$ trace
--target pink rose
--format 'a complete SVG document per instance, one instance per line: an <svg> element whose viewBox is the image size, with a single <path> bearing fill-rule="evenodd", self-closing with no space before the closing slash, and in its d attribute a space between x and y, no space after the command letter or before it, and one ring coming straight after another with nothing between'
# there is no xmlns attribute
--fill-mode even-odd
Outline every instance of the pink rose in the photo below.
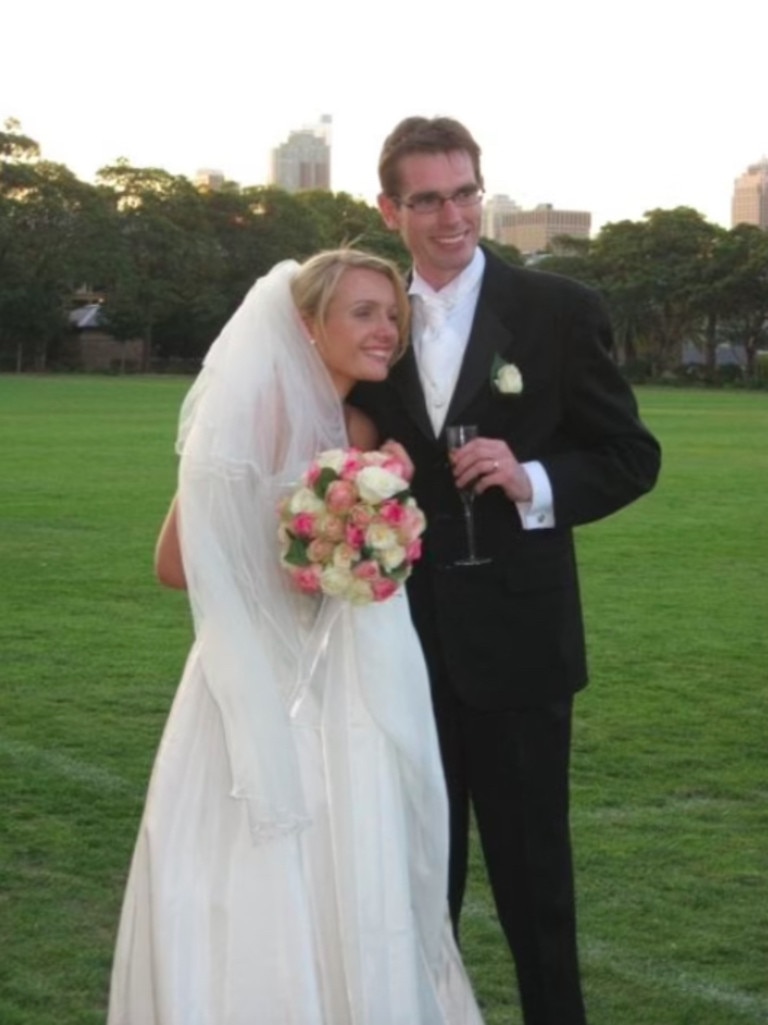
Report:
<svg viewBox="0 0 768 1025"><path fill-rule="evenodd" d="M400 533L404 540L408 541L416 538L425 530L426 522L423 512L416 506L405 506L403 509L403 514L399 524Z"/></svg>
<svg viewBox="0 0 768 1025"><path fill-rule="evenodd" d="M316 518L312 513L302 512L296 514L293 518L290 529L295 536L305 538L310 538L314 536L316 525Z"/></svg>
<svg viewBox="0 0 768 1025"><path fill-rule="evenodd" d="M345 529L345 542L357 551L361 549L365 541L365 532L363 528L350 523L348 523Z"/></svg>
<svg viewBox="0 0 768 1025"><path fill-rule="evenodd" d="M364 464L363 463L363 455L358 449L350 448L347 453L343 464L340 473L341 478L346 481L353 480Z"/></svg>
<svg viewBox="0 0 768 1025"><path fill-rule="evenodd" d="M326 563L331 559L334 547L333 543L323 538L315 538L309 544L307 550L307 556L311 562L320 563Z"/></svg>
<svg viewBox="0 0 768 1025"><path fill-rule="evenodd" d="M388 458L382 465L384 469L385 469L406 481L408 480L406 473L406 469L403 463L399 460L395 458Z"/></svg>
<svg viewBox="0 0 768 1025"><path fill-rule="evenodd" d="M399 526L403 521L406 510L397 500L386 500L381 505L379 509L379 515L388 525Z"/></svg>
<svg viewBox="0 0 768 1025"><path fill-rule="evenodd" d="M373 514L369 507L363 504L359 503L352 507L349 514L349 522L356 526L364 529L369 526L373 518Z"/></svg>
<svg viewBox="0 0 768 1025"><path fill-rule="evenodd" d="M344 521L339 517L329 515L323 518L321 529L321 536L334 543L340 542L345 539L345 526Z"/></svg>
<svg viewBox="0 0 768 1025"><path fill-rule="evenodd" d="M419 559L422 554L422 542L421 538L417 538L406 545L406 557L409 562L413 562Z"/></svg>
<svg viewBox="0 0 768 1025"><path fill-rule="evenodd" d="M372 560L364 560L354 567L353 571L353 576L362 580L373 581L380 579L380 572L378 564Z"/></svg>
<svg viewBox="0 0 768 1025"><path fill-rule="evenodd" d="M301 592L308 594L314 594L320 591L321 572L318 564L305 567L295 567L290 570L291 577L294 583Z"/></svg>
<svg viewBox="0 0 768 1025"><path fill-rule="evenodd" d="M371 587L375 601L382 601L388 599L398 589L398 584L394 581L383 576L382 578L371 581Z"/></svg>
<svg viewBox="0 0 768 1025"><path fill-rule="evenodd" d="M371 450L364 452L362 458L365 466L375 466L380 467L390 456L380 449L375 450Z"/></svg>
<svg viewBox="0 0 768 1025"><path fill-rule="evenodd" d="M330 484L325 494L325 502L329 511L334 514L342 514L348 512L355 504L357 497L357 491L353 484L347 480L339 480Z"/></svg>

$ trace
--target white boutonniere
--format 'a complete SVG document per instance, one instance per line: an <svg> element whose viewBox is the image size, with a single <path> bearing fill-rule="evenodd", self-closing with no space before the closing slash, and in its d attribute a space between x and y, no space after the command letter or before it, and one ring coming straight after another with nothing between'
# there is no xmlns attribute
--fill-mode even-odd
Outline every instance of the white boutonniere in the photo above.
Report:
<svg viewBox="0 0 768 1025"><path fill-rule="evenodd" d="M491 370L491 379L493 388L501 395L517 395L523 392L523 377L518 367L514 364L503 361L500 357L496 355Z"/></svg>

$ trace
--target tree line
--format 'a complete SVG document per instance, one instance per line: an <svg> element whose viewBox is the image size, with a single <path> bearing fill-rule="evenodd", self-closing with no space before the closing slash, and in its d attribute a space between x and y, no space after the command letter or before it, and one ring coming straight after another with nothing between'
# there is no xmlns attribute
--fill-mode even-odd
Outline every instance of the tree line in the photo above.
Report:
<svg viewBox="0 0 768 1025"><path fill-rule="evenodd" d="M122 159L100 170L94 184L82 182L64 165L42 159L39 145L11 119L0 134L0 365L4 369L56 369L71 326L68 315L80 294L99 297L107 330L118 339L142 339L144 369L169 358L197 361L255 279L281 259L303 259L319 250L352 243L408 266L408 256L397 235L386 230L375 208L343 192L311 191L291 195L273 186L242 186L230 181L213 191L159 168L139 168ZM694 341L705 355L704 374L716 375L716 348L722 341L739 343L747 354L747 376L755 377L757 351L768 343L768 233L744 224L727 231L690 208L650 211L642 221L606 224L594 240L559 239L536 267L574 277L602 291L616 327L618 358L629 367L645 367L652 376L673 371L680 365L683 342ZM515 248L489 243L505 260L523 262Z"/></svg>
<svg viewBox="0 0 768 1025"><path fill-rule="evenodd" d="M758 353L768 346L768 233L753 225L740 224L729 230L708 221L693 208L681 207L668 210L658 209L648 212L641 221L624 221L606 224L594 240L560 239L557 252L542 259L539 267L579 279L603 292L612 315L620 361L627 367L641 367L650 377L691 372L681 365L685 342L694 344L704 359L697 372L704 379L717 380L717 349L722 344L743 348L746 380L755 381L758 375Z"/></svg>

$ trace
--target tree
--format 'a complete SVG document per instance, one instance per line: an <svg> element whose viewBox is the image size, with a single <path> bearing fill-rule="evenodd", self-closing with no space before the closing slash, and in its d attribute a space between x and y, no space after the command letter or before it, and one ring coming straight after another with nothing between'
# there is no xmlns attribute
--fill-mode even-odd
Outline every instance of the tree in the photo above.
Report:
<svg viewBox="0 0 768 1025"><path fill-rule="evenodd" d="M642 350L647 354L657 372L677 366L681 359L683 342L695 333L701 320L701 282L707 272L718 230L694 209L679 207L672 210L653 210L646 214L643 222L624 221L604 226L593 246L596 276L607 297L627 359Z"/></svg>
<svg viewBox="0 0 768 1025"><path fill-rule="evenodd" d="M298 194L297 199L305 207L317 224L321 248L326 249L348 246L364 249L392 261L403 269L410 264L410 257L398 234L385 227L378 209L343 192L334 193L321 190L312 190Z"/></svg>
<svg viewBox="0 0 768 1025"><path fill-rule="evenodd" d="M517 247L485 238L482 241L483 245L501 259L510 264L518 266L522 266L525 262L521 252Z"/></svg>
<svg viewBox="0 0 768 1025"><path fill-rule="evenodd" d="M37 143L22 134L17 122L9 121L0 137L0 346L7 353L13 352L16 368L21 370L31 359L37 369L46 369L52 345L64 337L68 327L67 315L73 291L95 265L94 254L95 237L104 226L107 213L103 195L94 187L81 182L64 165L41 160Z"/></svg>
<svg viewBox="0 0 768 1025"><path fill-rule="evenodd" d="M756 375L757 350L768 341L768 233L753 225L740 224L724 234L720 244L720 260L721 276L718 283L717 294L722 306L724 318L736 341L744 345L747 364L747 376L753 380Z"/></svg>
<svg viewBox="0 0 768 1025"><path fill-rule="evenodd" d="M647 272L643 246L644 227L641 222L622 221L606 225L596 238L589 252L589 277L605 295L613 323L619 361L626 364L632 363L640 357L652 328L652 291Z"/></svg>
<svg viewBox="0 0 768 1025"><path fill-rule="evenodd" d="M211 306L218 312L216 285L222 269L222 254L206 217L203 197L186 178L154 168L136 168L123 161L99 171L98 180L111 190L118 219L119 244L115 275L106 290L105 317L111 331L119 339L142 338L142 370L148 369L155 342L155 332L158 325L184 310L206 316Z"/></svg>
<svg viewBox="0 0 768 1025"><path fill-rule="evenodd" d="M546 255L536 263L536 268L549 272L572 278L592 286L597 285L595 265L591 252L592 241L587 238L576 238L569 236L558 236L553 239L552 252Z"/></svg>
<svg viewBox="0 0 768 1025"><path fill-rule="evenodd" d="M21 124L17 119L9 118L4 123L4 131L0 132L0 159L5 162L11 162L18 164L39 159L40 155L40 147L36 141L23 134Z"/></svg>

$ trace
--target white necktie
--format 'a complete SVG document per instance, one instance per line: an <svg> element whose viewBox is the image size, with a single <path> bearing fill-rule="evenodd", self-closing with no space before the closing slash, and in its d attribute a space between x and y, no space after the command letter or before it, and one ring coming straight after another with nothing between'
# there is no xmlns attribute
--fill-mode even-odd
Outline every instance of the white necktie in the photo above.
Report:
<svg viewBox="0 0 768 1025"><path fill-rule="evenodd" d="M421 337L418 349L418 364L428 412L436 437L440 431L445 418L452 388L451 348L447 327L447 320L449 308L445 303L431 297L421 297L423 317Z"/></svg>
<svg viewBox="0 0 768 1025"><path fill-rule="evenodd" d="M439 390L442 376L444 347L441 342L446 320L446 310L444 304L434 299L421 297L424 315L424 324L419 349L419 362L422 375L426 380L427 387L431 390Z"/></svg>

